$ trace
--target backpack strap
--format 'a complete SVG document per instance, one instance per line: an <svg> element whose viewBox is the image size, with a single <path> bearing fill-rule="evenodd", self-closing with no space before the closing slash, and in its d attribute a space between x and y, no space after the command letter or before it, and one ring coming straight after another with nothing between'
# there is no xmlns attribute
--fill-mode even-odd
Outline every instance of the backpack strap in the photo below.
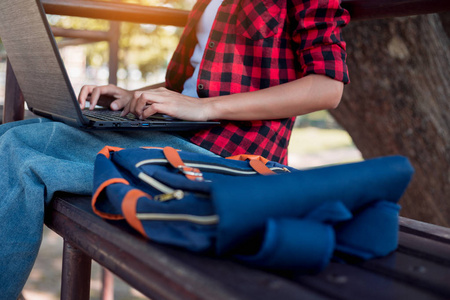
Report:
<svg viewBox="0 0 450 300"><path fill-rule="evenodd" d="M163 152L166 158L173 167L177 169L185 175L188 179L196 181L203 181L203 175L199 169L190 167L185 165L180 156L177 150L171 147L164 147ZM262 156L256 155L245 154L241 155L227 157L227 159L246 161L244 160L249 160L249 165L258 173L262 175L272 175L276 173L269 169L265 164L270 161Z"/></svg>
<svg viewBox="0 0 450 300"><path fill-rule="evenodd" d="M178 151L171 147L166 147L162 150L166 158L170 164L181 172L189 179L195 181L203 181L203 175L199 169L190 167L185 165L180 156L178 152Z"/></svg>
<svg viewBox="0 0 450 300"><path fill-rule="evenodd" d="M123 214L125 218L131 226L141 233L143 236L148 237L141 222L137 216L136 209L138 200L143 197L149 199L153 198L151 196L138 189L132 189L124 196L123 201L121 206Z"/></svg>
<svg viewBox="0 0 450 300"><path fill-rule="evenodd" d="M261 156L257 155L245 154L241 154L243 155L239 155L227 157L227 159L238 160L244 161L249 160L249 165L258 173L262 175L271 175L276 174L276 173L269 169L266 165L269 160Z"/></svg>

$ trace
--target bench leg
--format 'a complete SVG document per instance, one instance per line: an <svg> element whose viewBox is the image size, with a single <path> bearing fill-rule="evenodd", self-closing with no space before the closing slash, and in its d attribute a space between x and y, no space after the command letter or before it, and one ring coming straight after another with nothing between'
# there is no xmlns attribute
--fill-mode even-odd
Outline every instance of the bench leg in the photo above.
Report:
<svg viewBox="0 0 450 300"><path fill-rule="evenodd" d="M62 272L61 295L61 300L88 300L90 295L91 264L91 258L84 254L83 252L72 246L66 241L64 241L63 261Z"/></svg>
<svg viewBox="0 0 450 300"><path fill-rule="evenodd" d="M100 299L103 300L114 300L114 278L113 273L112 273L108 270L106 268L102 268L102 280L103 286L101 291L101 295Z"/></svg>

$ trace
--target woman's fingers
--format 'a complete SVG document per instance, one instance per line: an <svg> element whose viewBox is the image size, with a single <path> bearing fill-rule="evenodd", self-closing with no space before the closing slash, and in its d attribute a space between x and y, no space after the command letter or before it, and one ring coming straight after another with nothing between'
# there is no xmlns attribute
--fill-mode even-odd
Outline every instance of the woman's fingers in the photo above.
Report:
<svg viewBox="0 0 450 300"><path fill-rule="evenodd" d="M140 99L141 95L145 92L139 91L135 91L137 92L134 92L132 97L130 101L125 105L123 110L121 114L121 116L124 116L131 112L132 113L139 117L139 116L136 112L135 107L136 109L137 101Z"/></svg>
<svg viewBox="0 0 450 300"><path fill-rule="evenodd" d="M159 104L151 104L153 105L149 105L145 107L144 107L143 111L140 116L140 119L144 120L149 117L155 114L156 113L158 113L157 106Z"/></svg>
<svg viewBox="0 0 450 300"><path fill-rule="evenodd" d="M147 118L156 113L166 114L176 118L188 120L206 120L206 117L204 109L204 101L196 98L191 98L176 92L170 91L164 88L159 88L152 90L135 92L132 98L125 106L122 112L122 116L131 113L140 118L143 119Z"/></svg>
<svg viewBox="0 0 450 300"><path fill-rule="evenodd" d="M122 95L124 96L121 96L112 102L110 104L110 109L115 111L123 109L130 101L130 99L131 97L127 95Z"/></svg>
<svg viewBox="0 0 450 300"><path fill-rule="evenodd" d="M134 114L142 119L146 118L143 116L144 110L148 110L148 112L146 117L147 117L157 112L152 109L149 110L154 104L154 103L158 101L157 97L159 96L154 93L150 92L151 93L144 93L137 99L136 104L134 108ZM153 111L153 113L149 112Z"/></svg>
<svg viewBox="0 0 450 300"><path fill-rule="evenodd" d="M86 85L82 87L78 98L78 102L80 106L81 109L84 109L86 104L86 101L88 101L89 96L94 88L96 87L92 85Z"/></svg>
<svg viewBox="0 0 450 300"><path fill-rule="evenodd" d="M92 89L91 94L89 110L93 110L99 101L101 95L102 96L103 95L114 96L114 97L110 99L109 103L115 98L115 94L117 94L119 88L113 85L108 85L104 86L97 86Z"/></svg>
<svg viewBox="0 0 450 300"><path fill-rule="evenodd" d="M127 106L127 105L133 97L133 92L120 88L114 85L96 86L91 85L87 85L82 87L78 99L81 108L84 109L86 105L86 102L90 102L89 109L94 109L96 105L104 106L116 111L121 109Z"/></svg>

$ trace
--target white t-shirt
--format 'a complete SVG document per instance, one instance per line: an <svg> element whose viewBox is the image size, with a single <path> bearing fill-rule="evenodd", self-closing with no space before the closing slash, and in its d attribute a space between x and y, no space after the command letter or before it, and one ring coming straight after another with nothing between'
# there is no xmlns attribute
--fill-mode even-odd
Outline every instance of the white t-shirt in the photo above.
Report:
<svg viewBox="0 0 450 300"><path fill-rule="evenodd" d="M197 89L197 80L199 72L200 65L206 46L210 33L213 24L218 10L223 0L211 0L210 4L206 8L201 17L196 27L196 35L198 42L190 59L190 63L194 68L194 72L192 76L185 81L183 88L182 94L185 95L198 98Z"/></svg>

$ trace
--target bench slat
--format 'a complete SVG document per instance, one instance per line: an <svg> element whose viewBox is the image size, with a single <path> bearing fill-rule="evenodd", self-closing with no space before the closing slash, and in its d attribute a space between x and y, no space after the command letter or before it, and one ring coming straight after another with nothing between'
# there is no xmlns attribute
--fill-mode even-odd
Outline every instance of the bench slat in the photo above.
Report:
<svg viewBox="0 0 450 300"><path fill-rule="evenodd" d="M90 18L141 23L147 23L161 25L167 25L184 26L186 22L189 11L160 7L156 7L124 3L107 2L84 0L41 0L45 9L46 13L73 16L86 17ZM432 13L444 12L450 10L450 1L446 0L411 0L407 1L403 0L342 0L342 6L350 12L353 21L360 20L405 16Z"/></svg>
<svg viewBox="0 0 450 300"><path fill-rule="evenodd" d="M358 299L371 300L410 299L419 299L423 300L428 299L447 299L440 296L418 288L414 285L411 285L391 279L378 273L363 269L355 265L350 265L338 263L332 263L323 271L315 276L297 276L294 280L304 285L325 293L335 299Z"/></svg>
<svg viewBox="0 0 450 300"><path fill-rule="evenodd" d="M400 231L403 232L412 234L420 236L437 241L448 244L450 244L450 228L447 228L427 223L413 220L402 217L401 216L399 221L400 225Z"/></svg>
<svg viewBox="0 0 450 300"><path fill-rule="evenodd" d="M300 282L305 283L305 279L310 286L336 294L330 294L337 297L339 293L332 287L325 287L324 283L334 281L337 286L345 286L345 292L350 294L359 295L365 299L380 299L380 295L375 291L359 290L355 280L361 281L363 285L368 282L378 290L377 285L383 286L385 280L390 281L391 288L401 295L401 299L406 298L411 292L414 299L424 299L428 297L442 299L450 299L450 249L447 238L449 229L437 226L414 221L409 219L401 218L401 232L399 232L399 249L394 253L385 257L357 263L351 266L338 265L334 264L320 274L318 279L308 278L299 278ZM383 299L397 298L397 294L390 295L382 291ZM357 267L362 270L353 269ZM422 294L426 292L426 297ZM405 231L414 233L406 233Z"/></svg>
<svg viewBox="0 0 450 300"><path fill-rule="evenodd" d="M249 268L235 262L198 255L178 249L149 242L126 226L112 225L93 214L90 208L90 201L88 197L65 196L55 198L47 211L45 221L47 226L65 238L71 245L75 246L147 296L154 299L274 299L297 299L300 294L304 299L319 300L330 299L286 279L273 274Z"/></svg>
<svg viewBox="0 0 450 300"><path fill-rule="evenodd" d="M126 3L110 2L83 0L41 0L47 14L51 14L99 19L118 21L123 21L146 24L182 26L186 24L189 11L184 10L162 7L149 6Z"/></svg>
<svg viewBox="0 0 450 300"><path fill-rule="evenodd" d="M200 255L179 249L150 242L138 234L126 224L111 223L103 220L94 214L90 206L90 198L70 195L64 195L55 198L46 213L45 224L66 239L71 245L75 246L147 296L154 299L298 299L300 294L302 299L320 300L339 299L450 299L450 289L446 284L449 280L450 270L448 248L446 244L427 237L400 232L400 247L398 251L386 257L365 262L350 264L331 263L324 271L316 275L284 274L277 274L250 268L230 260Z"/></svg>
<svg viewBox="0 0 450 300"><path fill-rule="evenodd" d="M175 264L175 262L163 252L151 247L143 247L146 243L145 239L129 234L125 234L116 227L104 221L100 222L98 218L77 207L72 203L83 204L84 208L90 201L75 201L83 198L69 198L72 204L59 198L54 199L50 212L46 217L47 226L65 238L71 245L75 246L102 265L106 267L114 273L149 297L157 299L211 299L214 295L218 299L233 299L232 295L220 291L216 293L216 284L207 278L198 277L197 273L191 272Z"/></svg>
<svg viewBox="0 0 450 300"><path fill-rule="evenodd" d="M413 286L432 292L446 299L450 299L450 268L446 266L431 261L399 252L397 252L385 257L368 261L358 265L365 269L373 271L382 275L407 284Z"/></svg>
<svg viewBox="0 0 450 300"><path fill-rule="evenodd" d="M436 262L436 263L450 267L450 248L449 244L438 242L431 239L424 238L417 235L400 232L399 235L399 247L398 251L409 254L429 260Z"/></svg>

